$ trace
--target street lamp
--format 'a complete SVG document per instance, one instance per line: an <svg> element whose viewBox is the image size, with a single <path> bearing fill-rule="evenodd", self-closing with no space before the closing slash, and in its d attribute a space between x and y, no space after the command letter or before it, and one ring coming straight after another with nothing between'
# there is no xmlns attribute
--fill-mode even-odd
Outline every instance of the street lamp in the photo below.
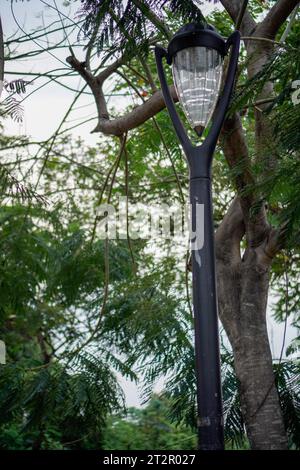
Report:
<svg viewBox="0 0 300 470"><path fill-rule="evenodd" d="M171 40L167 50L157 45L155 51L158 73L165 102L176 132L187 158L190 171L190 200L192 211L191 221L192 233L197 233L192 240L193 303L195 332L195 348L197 391L197 421L199 445L199 450L224 450L224 439L218 323L215 266L213 217L211 191L211 166L214 151L233 89L239 52L240 34L236 30L226 41L209 25L191 23L180 29ZM164 57L172 67L173 77L179 101L191 126L199 136L210 121L212 122L207 135L201 145L193 146L178 115L167 84L162 61ZM204 210L203 247L199 241L197 226L197 204L202 204ZM223 59L231 47L231 52L226 78L222 81ZM220 95L221 83L224 82L223 90Z"/></svg>

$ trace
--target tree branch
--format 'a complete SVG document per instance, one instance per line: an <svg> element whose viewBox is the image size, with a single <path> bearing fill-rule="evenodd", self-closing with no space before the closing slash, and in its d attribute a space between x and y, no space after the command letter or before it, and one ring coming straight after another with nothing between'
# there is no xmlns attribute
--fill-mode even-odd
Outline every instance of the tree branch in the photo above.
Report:
<svg viewBox="0 0 300 470"><path fill-rule="evenodd" d="M103 82L113 74L120 66L124 64L124 59L125 58L121 57L114 62L109 65L96 76L97 82L103 84Z"/></svg>
<svg viewBox="0 0 300 470"><path fill-rule="evenodd" d="M235 24L236 24L240 13L243 6L243 0L221 0L222 4L230 16ZM256 27L256 23L251 15L247 9L246 9L243 15L243 18L239 29L243 35L251 35Z"/></svg>
<svg viewBox="0 0 300 470"><path fill-rule="evenodd" d="M238 193L240 197L240 203L243 214L246 230L247 241L249 246L256 246L263 241L269 228L266 218L264 207L262 203L258 204L257 198L255 196L254 189L255 181L252 175L250 167L250 162L247 144L243 130L241 119L238 113L235 113L224 121L221 137L221 143L226 160L229 166L234 173L234 177ZM252 209L256 207L255 211Z"/></svg>
<svg viewBox="0 0 300 470"><path fill-rule="evenodd" d="M96 77L86 68L86 62L81 62L74 56L69 56L66 60L72 67L75 71L76 70L89 86L94 96L95 102L97 107L98 115L98 119L109 119L109 116L107 108L106 102L102 88L104 80L110 76L117 68L116 63L110 65L102 72Z"/></svg>
<svg viewBox="0 0 300 470"><path fill-rule="evenodd" d="M280 43L283 44L285 41L291 30L293 23L296 18L299 8L299 3L294 9L291 15L290 16L289 22L287 25L285 30L280 39Z"/></svg>
<svg viewBox="0 0 300 470"><path fill-rule="evenodd" d="M170 40L172 36L172 34L166 25L165 22L161 21L155 13L144 2L139 0L132 0L133 2L140 11L151 21L154 26L156 26L159 31L166 36L167 39Z"/></svg>
<svg viewBox="0 0 300 470"><path fill-rule="evenodd" d="M109 65L108 67L95 76L86 68L86 63L80 61L73 56L69 56L66 60L80 75L86 82L89 86L94 96L98 113L98 123L93 132L102 132L107 135L111 135L120 136L126 132L142 124L150 118L154 116L166 106L161 91L157 91L144 103L138 106L123 116L110 120L105 98L102 88L104 81L114 73L123 62L122 58ZM169 88L174 101L178 101L177 94L173 85Z"/></svg>
<svg viewBox="0 0 300 470"><path fill-rule="evenodd" d="M217 261L227 264L234 264L240 261L240 241L245 233L245 229L243 213L241 209L240 201L240 197L235 197L215 234L216 257Z"/></svg>
<svg viewBox="0 0 300 470"><path fill-rule="evenodd" d="M299 2L299 0L278 0L276 4L271 8L267 15L264 19L258 26L256 32L257 35L274 39L280 27L286 20L296 6Z"/></svg>
<svg viewBox="0 0 300 470"><path fill-rule="evenodd" d="M165 108L165 102L161 90L155 93L144 103L138 106L131 111L122 116L112 120L106 119L100 119L96 127L93 132L101 132L107 135L112 135L119 136L128 131L139 126ZM174 86L170 86L170 91L174 101L178 100Z"/></svg>
<svg viewBox="0 0 300 470"><path fill-rule="evenodd" d="M240 10L236 21L236 25L235 26L237 30L240 30L241 24L247 8L248 4L248 0L243 0L243 2L240 8Z"/></svg>
<svg viewBox="0 0 300 470"><path fill-rule="evenodd" d="M263 244L257 249L257 255L258 253L260 263L262 263L266 265L270 264L279 251L284 248L286 240L287 228L287 222L277 229L271 228L267 237Z"/></svg>
<svg viewBox="0 0 300 470"><path fill-rule="evenodd" d="M97 37L97 34L99 30L101 19L101 9L100 7L97 13L95 24L92 34L87 46L85 62L86 63L86 67L90 70L91 69L90 64L91 57L92 51L95 41Z"/></svg>

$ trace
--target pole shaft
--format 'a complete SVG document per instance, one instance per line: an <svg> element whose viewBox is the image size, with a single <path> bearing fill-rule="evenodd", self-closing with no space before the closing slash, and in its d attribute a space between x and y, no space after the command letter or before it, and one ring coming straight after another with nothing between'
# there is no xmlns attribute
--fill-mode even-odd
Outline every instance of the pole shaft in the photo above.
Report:
<svg viewBox="0 0 300 470"><path fill-rule="evenodd" d="M197 421L199 445L199 450L224 450L224 440L221 381L217 299L215 265L213 216L212 207L211 184L210 178L195 178L190 180L190 201L192 209L192 229L196 237L192 241L193 300L195 331L195 348L197 391L197 400L198 412ZM197 204L202 204L202 211L197 209ZM203 217L199 218L200 213ZM196 221L197 212L198 216Z"/></svg>

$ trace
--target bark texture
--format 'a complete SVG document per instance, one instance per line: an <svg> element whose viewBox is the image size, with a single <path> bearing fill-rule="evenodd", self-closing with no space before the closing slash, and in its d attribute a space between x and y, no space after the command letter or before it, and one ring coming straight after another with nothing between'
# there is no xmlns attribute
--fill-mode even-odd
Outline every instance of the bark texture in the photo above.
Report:
<svg viewBox="0 0 300 470"><path fill-rule="evenodd" d="M242 413L250 443L252 449L286 449L287 441L272 368L272 360L267 332L266 317L266 308L268 295L270 259L266 254L262 245L255 248L247 248L242 257L240 250L240 243L245 231L245 225L239 199L237 197L216 234L217 277L218 283L219 314L232 346L234 354L235 368L240 385L240 395L242 407Z"/></svg>

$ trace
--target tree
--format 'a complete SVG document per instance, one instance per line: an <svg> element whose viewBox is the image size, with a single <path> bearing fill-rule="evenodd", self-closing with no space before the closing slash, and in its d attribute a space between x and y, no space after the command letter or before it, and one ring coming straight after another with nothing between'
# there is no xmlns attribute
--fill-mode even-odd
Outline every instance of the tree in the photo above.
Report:
<svg viewBox="0 0 300 470"><path fill-rule="evenodd" d="M154 395L144 409L130 408L125 416L112 416L109 421L104 433L103 445L105 449L120 450L157 450L196 449L196 438L194 432L189 428L183 425L177 426L171 422L169 417L170 411L170 404L167 399L162 396Z"/></svg>
<svg viewBox="0 0 300 470"><path fill-rule="evenodd" d="M216 232L216 247L220 317L233 348L236 372L240 383L241 407L252 449L282 449L286 447L287 441L272 369L272 361L266 326L266 312L271 266L275 257L285 246L284 227L274 227L269 221L265 202L255 190L254 162L250 155L241 117L237 111L227 118L223 128L222 148L230 170L240 168L234 178L236 196ZM159 8L175 9L192 17L199 15L191 2L142 2L133 0L129 2L124 13L119 2L84 1L82 8L87 17L85 23L85 32L89 37L85 62L81 62L73 55L67 59L73 69L77 71L89 86L93 93L98 112L98 123L94 131L110 135L121 136L152 118L165 107L161 93L157 91L146 58L146 53L142 57L144 72L152 89L152 96L131 111L115 118L110 118L103 91L104 82L132 57L132 44L134 40L141 52L149 47L151 43L171 38L168 21L159 17ZM268 8L265 17L260 21L255 20L255 15L246 8L240 27L245 46L247 78L251 80L263 70L274 50L277 33L297 4L297 0L288 1L280 0ZM259 109L255 108L254 115L255 160L260 166L260 179L275 170L278 154L273 142L272 125L264 112L267 106L263 102L270 99L274 93L272 82L266 81L257 98L261 103ZM90 61L92 48L96 45L100 48L109 37L109 31L118 31L123 40L113 46L113 50L123 51L120 57L98 73L92 72ZM233 21L237 21L243 2L222 0L223 5ZM241 255L241 242L245 240L245 251ZM157 36L151 37L154 29ZM177 98L172 88L173 98Z"/></svg>
<svg viewBox="0 0 300 470"><path fill-rule="evenodd" d="M85 240L84 231L78 229L74 223L64 227L56 210L47 211L39 202L30 208L16 203L10 206L6 205L1 207L0 222L1 267L0 271L1 283L0 295L1 337L5 340L7 351L7 364L0 369L1 418L0 423L0 447L4 449L91 448L101 446L101 435L107 415L123 407L123 395L115 376L115 369L122 370L122 362L117 359L112 367L113 353L107 344L99 351L81 351L77 343L84 330L80 314L83 303L86 317L98 308L98 303L93 297L96 292L100 303L103 297L101 286L104 274L102 267L103 247L101 243L91 244ZM112 263L119 281L127 271L126 264L121 266L122 255L114 252L116 264ZM133 378L134 374L125 366L124 372Z"/></svg>
<svg viewBox="0 0 300 470"><path fill-rule="evenodd" d="M89 204L92 193L96 201L99 188L105 185L106 173L114 160L116 148L102 142L107 157L98 163L99 148L85 147L82 141L75 141L65 136L43 151L49 156L43 170L42 194L34 192L30 186L24 187L14 175L26 157L23 147L20 155L13 151L13 158L3 163L12 179L1 185L0 238L0 299L1 337L5 341L7 352L7 364L0 367L0 448L5 449L100 449L103 444L103 434L109 415L124 410L124 396L116 377L117 373L137 381L138 360L149 361L148 373L155 364L162 368L160 361L169 338L176 338L175 344L168 347L178 354L187 345L186 336L189 320L174 294L174 270L163 274L150 256L143 253L144 242L137 241L134 245L134 263L141 265L139 250L146 270L136 278L131 254L127 241L106 243L94 230L93 212ZM19 142L17 138L1 136L1 143L5 149ZM170 354L168 368L176 359L175 354ZM118 183L122 188L122 181L118 174ZM161 328L160 337L157 333L158 324ZM175 264L169 259L170 267Z"/></svg>
<svg viewBox="0 0 300 470"><path fill-rule="evenodd" d="M299 267L299 206L297 190L299 167L295 158L299 150L297 138L297 109L290 102L290 88L278 70L289 70L289 80L297 80L299 71L299 46L296 21L292 26L285 45L278 49L276 40L280 37L288 17L298 1L261 2L254 0L244 14L240 27L244 40L236 98L224 125L214 168L216 238L220 317L232 346L240 395L232 394L237 406L234 419L238 418L240 434L245 424L252 449L286 448L287 440L274 377L266 326L266 308L270 280L281 296L277 308L278 318L285 319L289 311L297 311L292 299L297 298L297 275ZM72 235L62 238L62 248L69 254L81 246L82 240L91 236L97 241L97 208L102 200L111 201L121 192L136 200L154 201L183 200L187 189L187 171L168 119L161 93L157 88L157 79L151 47L158 42L166 42L184 21L204 20L200 10L191 0L160 2L131 0L122 11L123 1L81 1L81 17L78 22L85 42L85 61L79 60L70 46L72 54L68 59L70 70L46 74L50 80L59 81L64 73L79 74L95 99L99 122L94 130L107 136L96 149L87 149L82 159L74 158L74 147L64 136L61 123L48 141L38 143L38 152L30 158L39 169L38 185L43 194L68 194L61 217L78 221L69 225ZM115 356L106 357L107 362L119 366L125 374L135 368L135 372L143 375L149 391L156 378L167 373L170 377L166 387L171 397L174 414L192 424L195 416L193 353L191 337L191 314L186 297L188 278L171 245L167 245L166 256L158 263L150 256L145 256L144 245L129 239L126 257L118 251L117 259L123 259L137 276L128 275L116 285L117 278L109 279L107 257L108 244L102 244L101 264L105 274L93 292L98 294L98 309L93 309L93 302L87 302L84 270L94 266L85 249L82 257L81 282L70 284L70 273L77 267L68 256L62 273L70 307L77 302L77 290L81 291L77 308L85 307L90 341L86 347L105 349L110 344L126 359L119 364ZM227 12L215 14L209 19L226 37L237 20L242 4L241 0L221 1ZM109 108L104 86L110 82L114 93L134 94L134 105L125 106L123 114ZM85 349L86 337L79 329L71 328L78 333L70 339L71 354L79 345ZM81 196L74 196L64 184L73 171ZM75 22L67 19L61 29L65 33ZM106 156L99 163L94 160L96 153ZM41 33L20 39L28 41L40 34L46 34L43 28ZM86 226L86 232L80 237L80 225ZM4 139L3 150L13 147ZM31 303L29 298L24 297L24 307ZM58 249L55 256L60 260L62 251ZM16 168L21 168L23 164L19 157ZM15 43L13 39L5 45L9 48ZM80 37L75 45L83 47ZM76 326L82 324L78 314ZM177 100L173 87L172 96ZM276 69L281 60L281 69Z"/></svg>

